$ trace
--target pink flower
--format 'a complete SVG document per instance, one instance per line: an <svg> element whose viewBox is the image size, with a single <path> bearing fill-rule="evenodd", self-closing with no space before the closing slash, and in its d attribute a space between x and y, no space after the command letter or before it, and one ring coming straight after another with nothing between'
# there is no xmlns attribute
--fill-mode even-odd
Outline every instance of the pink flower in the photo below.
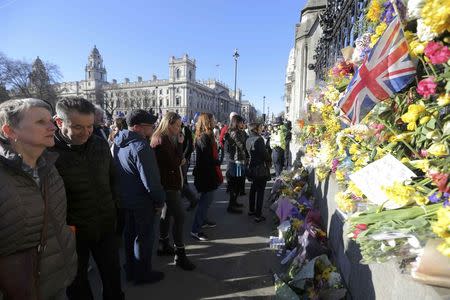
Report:
<svg viewBox="0 0 450 300"><path fill-rule="evenodd" d="M432 95L434 95L436 92L437 83L435 82L434 81L434 77L430 77L420 81L417 88L417 92L422 96L427 99L428 98Z"/></svg>
<svg viewBox="0 0 450 300"><path fill-rule="evenodd" d="M424 50L425 55L431 60L432 64L439 64L446 63L450 58L450 49L446 46L439 42L435 42L431 41L427 45Z"/></svg>
<svg viewBox="0 0 450 300"><path fill-rule="evenodd" d="M421 149L419 153L419 154L421 158L425 158L429 155L428 154L427 150L423 149Z"/></svg>

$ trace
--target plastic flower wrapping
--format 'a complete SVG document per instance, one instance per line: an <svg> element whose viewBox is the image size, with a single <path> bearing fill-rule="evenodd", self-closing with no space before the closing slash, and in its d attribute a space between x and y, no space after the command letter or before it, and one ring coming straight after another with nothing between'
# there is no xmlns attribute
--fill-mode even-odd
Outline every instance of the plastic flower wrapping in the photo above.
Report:
<svg viewBox="0 0 450 300"><path fill-rule="evenodd" d="M327 257L330 252L327 246L326 232L322 229L320 212L314 208L314 200L310 192L308 185L309 178L308 173L304 168L295 168L290 171L284 171L275 181L270 198L273 202L272 208L276 213L279 222L278 231L278 237L273 236L270 238L271 248L278 250L281 257L282 273L274 274L277 299L324 299L325 295L334 299L341 299L345 297L346 291L343 286L340 274Z"/></svg>
<svg viewBox="0 0 450 300"><path fill-rule="evenodd" d="M450 257L449 208L450 178L450 114L450 0L396 0L394 8L393 1L371 0L366 10L364 31L355 42L355 47L350 61L339 60L329 71L327 81L318 85L310 95L310 107L322 120L303 120L301 128L297 128L297 142L301 144L304 154L297 163L309 171L314 170L317 181L322 181L332 175L339 184L340 191L334 197L339 209L348 216L349 228L348 236L359 244L363 257L362 263L382 262L393 259L402 262L413 260L428 239L441 238L441 243L438 249L442 254ZM395 16L398 11L407 29L405 33L412 59L417 63L416 80L402 91L377 104L359 124L343 127L337 104L353 74ZM388 154L392 154L417 176L406 181L394 182L382 189L389 199L395 202L401 208L389 210L382 205L372 204L358 187L350 179L350 175Z"/></svg>

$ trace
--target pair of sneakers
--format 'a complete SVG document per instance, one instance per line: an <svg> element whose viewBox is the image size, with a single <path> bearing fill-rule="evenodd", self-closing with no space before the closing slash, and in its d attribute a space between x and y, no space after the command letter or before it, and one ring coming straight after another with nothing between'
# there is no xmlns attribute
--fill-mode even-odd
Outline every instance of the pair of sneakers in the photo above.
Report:
<svg viewBox="0 0 450 300"><path fill-rule="evenodd" d="M208 240L208 238L206 234L202 232L191 232L191 236L195 239L199 241L204 241ZM207 220L201 227L203 229L215 228L217 225L215 222Z"/></svg>
<svg viewBox="0 0 450 300"><path fill-rule="evenodd" d="M251 211L248 212L248 213L248 217L249 216L255 216L256 217L254 219L254 221L257 223L259 223L266 220L267 219L263 216L256 216L254 215L256 215L255 212Z"/></svg>

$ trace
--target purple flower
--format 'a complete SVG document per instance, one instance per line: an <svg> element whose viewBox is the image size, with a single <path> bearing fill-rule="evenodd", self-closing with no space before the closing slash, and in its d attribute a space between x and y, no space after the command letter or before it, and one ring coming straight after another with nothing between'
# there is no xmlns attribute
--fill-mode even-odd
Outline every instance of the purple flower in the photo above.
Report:
<svg viewBox="0 0 450 300"><path fill-rule="evenodd" d="M392 21L396 14L394 6L392 2L390 1L386 1L383 5L385 9L381 17L381 20L383 20L388 24ZM406 13L406 8L401 0L395 0L395 3L398 11L400 15L400 19L405 19Z"/></svg>
<svg viewBox="0 0 450 300"><path fill-rule="evenodd" d="M443 204L444 207L448 207L450 204L449 200L447 199Z"/></svg>
<svg viewBox="0 0 450 300"><path fill-rule="evenodd" d="M450 194L446 192L445 193L439 192L435 192L435 193L428 197L428 200L429 198L430 202L435 203L442 201L444 201L444 206L447 206L449 202L449 198Z"/></svg>
<svg viewBox="0 0 450 300"><path fill-rule="evenodd" d="M438 197L438 193L436 191L435 193L428 197L429 201L433 203L436 203L440 201L440 197Z"/></svg>

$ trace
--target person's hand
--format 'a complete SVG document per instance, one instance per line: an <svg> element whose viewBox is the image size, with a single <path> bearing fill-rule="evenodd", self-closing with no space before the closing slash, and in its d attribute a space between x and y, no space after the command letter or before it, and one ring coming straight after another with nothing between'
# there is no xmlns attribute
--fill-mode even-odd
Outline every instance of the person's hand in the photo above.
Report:
<svg viewBox="0 0 450 300"><path fill-rule="evenodd" d="M184 157L183 159L180 166L182 166L186 164L186 160Z"/></svg>
<svg viewBox="0 0 450 300"><path fill-rule="evenodd" d="M154 209L156 214L161 214L163 209L163 207L155 207Z"/></svg>
<svg viewBox="0 0 450 300"><path fill-rule="evenodd" d="M178 143L181 143L181 145L184 141L184 135L180 132L178 136Z"/></svg>

